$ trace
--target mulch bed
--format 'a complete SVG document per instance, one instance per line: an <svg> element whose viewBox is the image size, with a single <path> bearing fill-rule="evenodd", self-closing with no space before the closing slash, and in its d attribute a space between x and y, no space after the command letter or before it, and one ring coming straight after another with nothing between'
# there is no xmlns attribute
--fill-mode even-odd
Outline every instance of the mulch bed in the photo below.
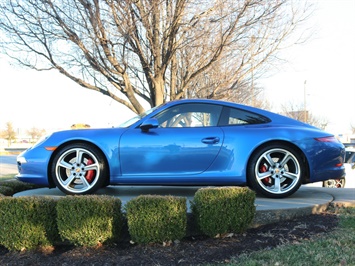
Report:
<svg viewBox="0 0 355 266"><path fill-rule="evenodd" d="M270 249L280 245L292 243L298 243L303 240L307 240L326 233L331 233L338 224L338 218L335 214L325 213L300 217L289 221L284 221L249 229L245 233L223 238L210 238L202 236L192 237L186 238L179 242L164 246L162 244L142 245L130 244L128 237L115 245L106 245L95 248L90 248L66 246L60 246L48 251L35 251L11 252L0 246L0 265L100 265L193 265L211 263L227 263L232 257L236 257L241 254L259 250Z"/></svg>

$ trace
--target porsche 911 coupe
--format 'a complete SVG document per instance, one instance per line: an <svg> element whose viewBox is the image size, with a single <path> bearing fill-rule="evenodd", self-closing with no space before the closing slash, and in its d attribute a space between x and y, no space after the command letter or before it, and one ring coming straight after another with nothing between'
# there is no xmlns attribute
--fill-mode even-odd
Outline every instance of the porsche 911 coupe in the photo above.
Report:
<svg viewBox="0 0 355 266"><path fill-rule="evenodd" d="M222 101L202 99L188 99L168 102L129 120L120 126L115 128L70 130L56 132L44 138L18 156L17 161L19 173L16 177L22 181L50 187L57 187L66 194L76 195L93 193L104 186L113 185L222 186L248 186L258 193L271 198L282 198L291 195L303 184L344 177L344 146L332 135L305 123L274 113L248 106Z"/></svg>

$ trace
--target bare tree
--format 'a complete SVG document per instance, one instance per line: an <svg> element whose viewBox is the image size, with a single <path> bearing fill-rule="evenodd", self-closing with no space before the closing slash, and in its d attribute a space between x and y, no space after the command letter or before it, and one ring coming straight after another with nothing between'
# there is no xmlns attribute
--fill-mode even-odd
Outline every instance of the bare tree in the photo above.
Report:
<svg viewBox="0 0 355 266"><path fill-rule="evenodd" d="M35 127L32 127L31 129L27 131L27 133L31 138L31 142L37 141L40 137L44 136L46 132L45 129L39 129Z"/></svg>
<svg viewBox="0 0 355 266"><path fill-rule="evenodd" d="M306 111L302 105L301 107L290 102L286 105L282 105L282 113L287 116L292 118L309 124L324 130L328 124L328 120L321 118L315 116L307 110Z"/></svg>
<svg viewBox="0 0 355 266"><path fill-rule="evenodd" d="M266 97L264 93L261 89L261 88L258 87L254 90L258 91L256 92L257 94L252 96L254 97L248 101L249 105L266 110L272 111L273 107L272 105Z"/></svg>
<svg viewBox="0 0 355 266"><path fill-rule="evenodd" d="M312 11L306 1L294 3L290 0L154 0L76 0L3 0L0 4L0 29L3 34L1 44L2 52L23 66L41 71L55 69L83 87L100 92L112 98L137 113L144 111L144 101L153 107L169 100L191 97L200 97L230 99L242 102L258 91L254 90L253 83L277 57L277 51L300 40L294 34L298 26L305 22Z"/></svg>
<svg viewBox="0 0 355 266"><path fill-rule="evenodd" d="M12 141L16 139L16 133L11 122L7 122L6 124L6 128L0 132L0 137L7 140L8 142L8 146L10 146L12 142Z"/></svg>
<svg viewBox="0 0 355 266"><path fill-rule="evenodd" d="M352 134L355 134L355 126L351 124L350 127Z"/></svg>

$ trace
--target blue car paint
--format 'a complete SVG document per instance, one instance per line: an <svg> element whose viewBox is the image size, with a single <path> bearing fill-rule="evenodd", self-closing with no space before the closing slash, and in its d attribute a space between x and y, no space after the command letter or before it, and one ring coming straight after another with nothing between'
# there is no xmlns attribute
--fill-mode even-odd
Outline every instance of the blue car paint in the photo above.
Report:
<svg viewBox="0 0 355 266"><path fill-rule="evenodd" d="M160 128L153 129L148 132L143 132L139 129L135 129L127 130L122 136L120 142L120 160L122 164L122 175L125 176L140 174L149 176L154 175L154 176L187 175L195 175L206 171L218 155L222 145L224 137L223 132L220 127L210 127L207 133L205 128L197 128ZM216 143L208 143L211 138L219 139ZM183 164L184 171L180 172Z"/></svg>

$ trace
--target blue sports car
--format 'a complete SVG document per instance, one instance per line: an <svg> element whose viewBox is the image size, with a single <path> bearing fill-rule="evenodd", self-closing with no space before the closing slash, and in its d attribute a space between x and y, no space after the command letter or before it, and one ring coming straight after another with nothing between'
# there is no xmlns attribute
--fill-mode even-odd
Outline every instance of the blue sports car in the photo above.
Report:
<svg viewBox="0 0 355 266"><path fill-rule="evenodd" d="M52 187L57 187L67 194L87 194L109 185L174 185L225 186L229 185L248 186L264 196L275 198L287 197L297 191L301 184L343 178L345 173L343 163L345 151L343 145L332 135L312 126L268 111L229 102L201 99L191 99L168 102L131 119L117 128L71 130L52 133L18 156L17 160L19 173L16 177L22 181Z"/></svg>

